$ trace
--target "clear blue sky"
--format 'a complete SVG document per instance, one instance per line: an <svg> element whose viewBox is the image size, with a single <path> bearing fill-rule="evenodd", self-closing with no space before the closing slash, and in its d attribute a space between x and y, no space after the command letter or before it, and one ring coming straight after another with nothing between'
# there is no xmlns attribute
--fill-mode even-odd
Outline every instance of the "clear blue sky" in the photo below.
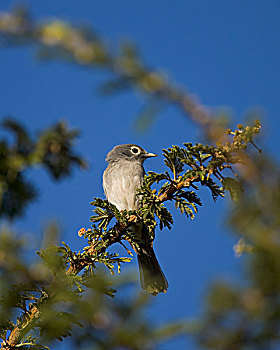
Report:
<svg viewBox="0 0 280 350"><path fill-rule="evenodd" d="M210 106L226 106L230 108L236 123L240 123L251 108L262 106L266 147L271 150L279 147L280 67L280 27L279 22L280 4L278 0L254 0L232 1L217 0L153 1L106 0L100 1L30 1L28 3L36 19L58 17L77 24L88 23L114 48L120 40L129 39L137 44L145 61L151 66L159 68L168 74L172 80L199 96L203 104ZM14 48L0 50L0 119L10 114L22 121L34 131L47 126L59 119L68 120L71 127L79 127L82 132L77 147L90 163L90 170L86 172L76 171L74 177L56 185L40 170L32 171L29 176L36 182L41 195L38 201L30 206L26 216L16 222L22 231L38 232L48 220L57 218L63 230L63 239L69 243L73 249L81 249L81 241L75 233L82 226L88 226L91 213L90 202L93 196L103 196L101 176L105 166L105 155L114 145L128 142L138 143L149 151L160 154L162 148L190 141L200 141L198 131L175 107L165 110L146 133L138 134L134 128L135 119L144 103L143 97L133 92L117 95L110 98L100 98L96 93L96 89L106 76L99 72L61 63L41 62L35 59L34 51L27 48ZM155 298L151 307L151 316L157 322L196 316L201 310L201 301L208 283L221 278L238 278L241 270L240 260L234 257L232 247L238 238L231 236L225 226L228 202L220 200L215 205L205 191L202 196L205 201L195 220L191 221L179 215L175 215L176 224L171 232L167 230L158 233L155 248L170 285L168 293ZM163 157L146 161L146 170L161 171ZM192 349L192 342L171 342L162 350L170 350L182 348ZM10 10L14 1L1 0L0 10Z"/></svg>

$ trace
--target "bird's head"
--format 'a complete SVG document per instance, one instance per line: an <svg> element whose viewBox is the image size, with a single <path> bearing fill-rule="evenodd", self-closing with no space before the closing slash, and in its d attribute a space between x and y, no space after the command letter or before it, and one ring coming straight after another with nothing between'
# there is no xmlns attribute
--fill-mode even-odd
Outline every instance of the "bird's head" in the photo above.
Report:
<svg viewBox="0 0 280 350"><path fill-rule="evenodd" d="M147 152L141 147L137 145L133 144L124 144L122 145L118 145L116 146L107 154L106 161L110 163L110 162L114 162L123 159L127 160L140 162L142 163L148 158L157 156L156 154Z"/></svg>

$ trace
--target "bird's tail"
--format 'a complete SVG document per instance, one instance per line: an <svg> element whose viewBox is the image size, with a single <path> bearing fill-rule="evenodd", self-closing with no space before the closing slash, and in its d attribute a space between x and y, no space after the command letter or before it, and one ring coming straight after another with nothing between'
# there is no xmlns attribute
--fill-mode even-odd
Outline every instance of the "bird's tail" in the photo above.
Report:
<svg viewBox="0 0 280 350"><path fill-rule="evenodd" d="M154 296L161 292L166 292L168 287L168 283L166 278L161 268L157 259L154 251L152 247L147 251L143 250L137 253L138 262L140 274L140 279L142 288Z"/></svg>

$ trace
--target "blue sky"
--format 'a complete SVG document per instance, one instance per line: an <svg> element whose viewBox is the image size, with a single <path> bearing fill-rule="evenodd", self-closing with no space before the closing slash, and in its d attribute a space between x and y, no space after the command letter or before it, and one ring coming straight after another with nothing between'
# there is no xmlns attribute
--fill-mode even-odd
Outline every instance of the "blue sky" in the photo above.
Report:
<svg viewBox="0 0 280 350"><path fill-rule="evenodd" d="M210 1L130 1L126 0L102 1L27 1L35 18L45 19L58 17L76 24L87 23L114 49L119 42L127 39L137 44L144 60L148 65L162 70L175 82L198 96L203 104L210 106L225 106L230 109L235 123L240 123L252 108L262 108L265 138L263 147L268 149L276 155L279 146L280 60L280 29L279 22L280 2L276 0ZM106 164L104 160L107 152L116 144L132 142L139 144L149 151L161 154L161 149L178 143L200 141L199 131L180 111L172 107L165 109L146 133L140 135L135 129L135 120L145 100L140 94L133 91L105 98L97 95L97 88L107 75L97 71L57 62L44 62L36 60L34 51L29 48L13 48L0 50L0 118L9 115L16 117L34 131L47 126L59 119L69 120L69 126L79 128L82 133L77 145L79 151L91 164L88 172L75 171L74 177L56 185L39 169L30 172L30 176L37 184L40 194L39 200L30 206L26 215L16 223L22 232L38 232L48 220L58 219L63 231L63 238L74 249L81 249L81 239L77 238L76 232L82 226L88 226L91 213L90 202L93 196L103 196L101 177ZM225 227L228 202L220 199L215 205L206 191L202 194L204 204L194 221L190 221L178 214L174 215L176 222L172 231L165 230L158 233L155 248L170 285L168 293L154 299L150 312L156 322L196 316L201 310L201 301L208 283L214 280L226 278L238 279L241 269L240 259L234 257L232 247L236 240ZM146 161L146 170L162 171L164 159L160 157ZM162 349L192 348L191 342L181 342L171 342ZM0 11L11 9L13 1L1 0Z"/></svg>

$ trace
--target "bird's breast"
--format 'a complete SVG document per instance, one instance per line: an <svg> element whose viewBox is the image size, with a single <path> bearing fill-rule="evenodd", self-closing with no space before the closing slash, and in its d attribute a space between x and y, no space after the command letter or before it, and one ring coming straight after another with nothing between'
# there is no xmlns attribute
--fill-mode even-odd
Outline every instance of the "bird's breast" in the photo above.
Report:
<svg viewBox="0 0 280 350"><path fill-rule="evenodd" d="M119 210L134 210L138 209L139 205L136 195L136 191L140 186L143 180L144 174L144 170L142 164L135 162L124 161L120 161L109 164L103 175L103 185L106 197L107 197L108 201L115 205Z"/></svg>

